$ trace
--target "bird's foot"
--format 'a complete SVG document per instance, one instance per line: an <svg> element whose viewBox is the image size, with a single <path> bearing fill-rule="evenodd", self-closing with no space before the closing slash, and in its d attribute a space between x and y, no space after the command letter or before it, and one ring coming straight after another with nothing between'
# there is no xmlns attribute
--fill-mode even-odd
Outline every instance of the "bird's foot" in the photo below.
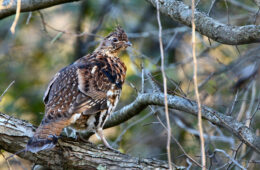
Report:
<svg viewBox="0 0 260 170"><path fill-rule="evenodd" d="M87 143L90 142L88 140L83 137L85 136L82 136L82 133L78 133L77 137L79 138L77 139Z"/></svg>
<svg viewBox="0 0 260 170"><path fill-rule="evenodd" d="M77 132L78 131L73 130L75 129L69 128L67 127L66 129L65 127L62 133L62 135L66 136L66 137L74 139L75 141L79 140L78 137L79 136Z"/></svg>

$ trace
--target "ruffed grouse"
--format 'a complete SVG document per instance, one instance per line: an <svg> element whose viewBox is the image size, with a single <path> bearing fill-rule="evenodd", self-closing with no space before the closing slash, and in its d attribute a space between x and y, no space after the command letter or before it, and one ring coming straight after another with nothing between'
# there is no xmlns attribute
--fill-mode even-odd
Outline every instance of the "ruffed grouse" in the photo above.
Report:
<svg viewBox="0 0 260 170"><path fill-rule="evenodd" d="M117 27L116 30L105 37L98 47L94 52L83 57L76 61L72 64L60 70L50 82L43 98L45 105L45 115L40 125L37 129L33 137L27 143L26 151L37 152L46 149L50 149L54 147L57 142L59 136L65 126L70 126L76 130L85 130L98 133L105 145L109 147L102 133L102 129L107 119L111 114L115 108L119 100L123 84L125 80L126 72L126 66L118 57L120 51L124 50L131 45L126 34L122 28Z"/></svg>

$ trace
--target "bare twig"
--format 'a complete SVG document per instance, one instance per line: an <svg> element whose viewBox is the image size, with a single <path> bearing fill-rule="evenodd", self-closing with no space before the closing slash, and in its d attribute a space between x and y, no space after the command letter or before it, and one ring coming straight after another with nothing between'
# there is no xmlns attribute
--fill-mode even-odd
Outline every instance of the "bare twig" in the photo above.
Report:
<svg viewBox="0 0 260 170"><path fill-rule="evenodd" d="M10 29L10 30L12 33L13 35L15 32L15 28L19 19L21 7L21 0L17 0L17 4L16 13L15 19Z"/></svg>
<svg viewBox="0 0 260 170"><path fill-rule="evenodd" d="M206 159L204 143L203 128L202 121L201 104L200 97L198 88L197 71L197 63L195 47L195 14L194 16L195 8L195 2L196 1L192 0L192 54L194 65L194 71L193 75L194 83L194 87L196 95L196 99L198 104L198 127L200 135L201 154L202 156L202 169L205 170L206 170Z"/></svg>
<svg viewBox="0 0 260 170"><path fill-rule="evenodd" d="M260 7L259 7L256 14L255 13L255 18L254 25L256 25L257 18L260 11Z"/></svg>
<svg viewBox="0 0 260 170"><path fill-rule="evenodd" d="M201 168L203 167L195 160L189 155L188 155L184 149L174 136L171 137L182 151L186 157L196 164L198 166ZM166 131L167 129L167 128L163 123L159 117L160 116L156 115L157 120L159 121L161 125L165 128Z"/></svg>
<svg viewBox="0 0 260 170"><path fill-rule="evenodd" d="M256 94L256 82L257 81L253 80L252 85L251 94L251 98L248 108L246 112L246 120L245 124L248 128L250 125L250 123L252 119L251 120L251 116L250 114L254 112L252 112L253 108Z"/></svg>
<svg viewBox="0 0 260 170"><path fill-rule="evenodd" d="M136 121L133 122L125 128L113 143L112 146L114 146L118 145L118 144L122 139L122 138L127 131L128 130L132 127L148 118L149 117L153 114L155 113L151 112L148 114L147 114L141 118Z"/></svg>
<svg viewBox="0 0 260 170"><path fill-rule="evenodd" d="M224 0L226 8L228 20L228 24L230 24L230 21L229 10L227 2L227 0Z"/></svg>
<svg viewBox="0 0 260 170"><path fill-rule="evenodd" d="M238 93L238 91L237 91L231 106L227 114L228 115L230 116L232 113L234 108L237 101Z"/></svg>
<svg viewBox="0 0 260 170"><path fill-rule="evenodd" d="M157 33L158 35L158 30L154 30L150 31L143 32L131 33L127 33L129 39L130 38L151 38L151 36L158 36ZM162 31L162 35L164 35L175 34L176 32L181 33L179 32L184 32L188 31L188 28L185 26L181 27L179 27L167 29L165 29Z"/></svg>
<svg viewBox="0 0 260 170"><path fill-rule="evenodd" d="M172 44L179 32L177 31L175 32L174 33L172 37L169 41L165 48L165 52L167 52L169 48L170 48Z"/></svg>
<svg viewBox="0 0 260 170"><path fill-rule="evenodd" d="M246 1L241 1L233 0L229 0L227 1L233 5L231 6L236 6L237 7L245 10L251 13L255 13L255 8L252 7L246 4Z"/></svg>
<svg viewBox="0 0 260 170"><path fill-rule="evenodd" d="M13 4L13 1L15 0L10 0L8 4L3 5L4 0L0 0L0 10L6 9L10 8Z"/></svg>
<svg viewBox="0 0 260 170"><path fill-rule="evenodd" d="M164 94L165 109L165 113L167 124L167 151L168 159L169 169L172 170L171 157L170 145L171 139L171 129L169 115L168 109L167 92L167 81L165 73L164 62L164 53L162 39L162 28L160 18L159 4L159 0L157 0L157 18L159 29L159 42L160 46L161 62L161 71L163 76Z"/></svg>
<svg viewBox="0 0 260 170"><path fill-rule="evenodd" d="M239 150L243 144L243 142L240 142L240 143L237 148L234 152L233 155L233 159L235 160ZM229 166L228 165L227 170L231 169L233 164L233 161L230 161Z"/></svg>
<svg viewBox="0 0 260 170"><path fill-rule="evenodd" d="M26 24L29 24L30 20L32 16L32 12L29 12L26 22Z"/></svg>
<svg viewBox="0 0 260 170"><path fill-rule="evenodd" d="M207 14L209 17L210 15L210 13L212 9L216 2L216 0L212 0L211 3L209 10Z"/></svg>
<svg viewBox="0 0 260 170"><path fill-rule="evenodd" d="M144 93L144 80L145 82L144 78L145 80L144 76L145 72L144 74L145 70L144 72L144 64L142 59L141 66L141 93Z"/></svg>
<svg viewBox="0 0 260 170"><path fill-rule="evenodd" d="M240 121L241 121L242 118L244 113L245 113L246 107L246 103L249 91L248 88L243 95L242 101L243 101L240 105L240 110L237 116L237 120Z"/></svg>
<svg viewBox="0 0 260 170"><path fill-rule="evenodd" d="M249 127L251 127L252 121L254 117L258 110L260 110L260 106L259 108L260 104L260 93L257 99L258 101L258 102L252 115L250 118L250 122Z"/></svg>
<svg viewBox="0 0 260 170"><path fill-rule="evenodd" d="M43 26L43 29L46 33L47 31L47 27L59 33L72 35L76 37L80 37L86 35L98 37L98 38L103 39L103 37L98 35L86 32L78 33L71 32L63 30L58 29L48 24L45 20L43 13L40 11L38 11L39 14L41 18Z"/></svg>
<svg viewBox="0 0 260 170"><path fill-rule="evenodd" d="M235 160L223 150L219 149L215 149L214 152L221 152L222 153L228 158L236 165L240 168L244 170L246 170L246 168L244 167Z"/></svg>
<svg viewBox="0 0 260 170"><path fill-rule="evenodd" d="M258 48L256 48L249 50L239 58L236 60L232 62L228 65L227 66L223 66L219 69L217 71L213 72L205 79L200 83L199 88L200 89L204 87L209 80L215 76L219 75L223 73L231 70L237 68L243 67L242 64L248 61L260 60L258 59L260 59L258 54L260 50L260 48L256 47Z"/></svg>
<svg viewBox="0 0 260 170"><path fill-rule="evenodd" d="M204 133L204 138L208 138L214 141L218 141L228 143L232 146L234 145L235 141L233 137L229 137L222 134L220 136L208 135ZM175 121L177 125L178 126L189 133L196 136L199 136L199 132L197 130L187 127L181 120L177 119Z"/></svg>
<svg viewBox="0 0 260 170"><path fill-rule="evenodd" d="M8 86L5 90L0 97L0 103L2 99L2 98L8 90L15 82L14 79Z"/></svg>

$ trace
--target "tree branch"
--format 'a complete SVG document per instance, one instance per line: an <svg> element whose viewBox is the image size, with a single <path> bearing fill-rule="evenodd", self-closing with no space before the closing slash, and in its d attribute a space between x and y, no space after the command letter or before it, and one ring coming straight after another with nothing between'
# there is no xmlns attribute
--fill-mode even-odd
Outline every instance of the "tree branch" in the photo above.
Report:
<svg viewBox="0 0 260 170"><path fill-rule="evenodd" d="M61 4L77 1L80 1L78 0L22 0L21 3L21 12L26 12L33 11L50 7ZM16 13L16 10L17 0L3 0L3 2L4 3L0 4L0 19L10 16ZM1 0L0 2L2 2Z"/></svg>
<svg viewBox="0 0 260 170"><path fill-rule="evenodd" d="M81 141L76 141L68 138L62 137L58 145L54 149L50 150L42 151L36 154L29 152L17 154L23 158L29 160L37 164L47 166L52 169L95 169L98 167L104 167L107 169L156 169L168 169L168 166L166 162L161 161L153 159L145 159L132 157L128 155L117 153L107 149L106 147L96 146L92 144ZM3 149L9 152L14 153L25 148L26 144L28 140L33 134L36 128L28 122L0 113L0 149Z"/></svg>
<svg viewBox="0 0 260 170"><path fill-rule="evenodd" d="M195 18L196 30L200 33L212 39L221 43L233 45L245 44L252 43L260 42L260 26L258 25L232 26L221 23L215 20L203 13L195 9ZM169 16L173 19L178 21L190 27L191 27L191 9L181 1L169 0L160 0L160 11L165 14ZM65 3L73 2L79 0L22 0L21 8L21 12L26 12L33 11ZM0 19L7 17L16 13L16 0L4 0L2 5L0 3ZM154 7L156 7L156 0L146 0L153 4Z"/></svg>
<svg viewBox="0 0 260 170"><path fill-rule="evenodd" d="M200 33L212 39L221 43L233 45L237 45L244 44L260 42L260 26L258 25L232 26L223 24L201 12L195 9L195 20L196 30ZM186 25L191 27L191 16L192 12L190 7L184 4L183 2L174 0L160 0L160 10L162 13L167 15L173 19ZM149 2L156 8L156 0L146 0Z"/></svg>
<svg viewBox="0 0 260 170"><path fill-rule="evenodd" d="M29 160L37 164L48 165L53 168L60 168L60 165L64 164L63 168L68 167L72 169L79 168L95 168L98 166L105 166L109 169L118 168L122 169L131 167L135 167L138 169L142 169L147 167L153 169L157 167L164 169L168 169L167 162L158 161L153 159L140 159L119 153L115 153L103 147L98 147L86 142L76 141L63 137L60 141L58 146L52 150L44 151L35 154L29 153L31 152L17 154L21 157ZM28 140L33 134L35 130L35 127L29 123L9 116L4 114L0 113L0 148L10 152L14 153L25 148L25 146ZM213 123L228 130L248 146L255 150L256 152L260 153L260 138L250 129L243 124L237 121L232 116L227 116L207 106L202 106L202 114L203 118L208 120ZM126 121L138 114L148 106L153 105L164 106L164 93L145 93L137 96L136 100L114 113L106 123L105 128L107 128L118 125L121 123ZM198 110L196 102L177 96L168 95L168 102L169 108L189 113L196 116L198 112Z"/></svg>
<svg viewBox="0 0 260 170"><path fill-rule="evenodd" d="M260 138L254 133L252 129L250 129L243 124L235 120L232 116L228 116L221 113L211 108L206 106L202 106L202 117L215 124L228 130L237 137L248 146L252 147L256 152L260 153ZM113 114L110 119L106 123L105 128L112 127L118 125L123 122L124 122L138 114L149 105L155 105L164 106L164 97L163 93L144 93L137 96L136 100ZM168 95L168 102L169 108L185 112L197 116L198 110L196 102L177 96Z"/></svg>

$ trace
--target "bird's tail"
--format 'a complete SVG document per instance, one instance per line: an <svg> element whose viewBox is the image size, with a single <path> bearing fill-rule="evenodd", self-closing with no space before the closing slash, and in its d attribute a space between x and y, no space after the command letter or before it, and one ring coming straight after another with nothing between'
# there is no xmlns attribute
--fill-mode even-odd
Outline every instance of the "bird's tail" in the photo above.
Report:
<svg viewBox="0 0 260 170"><path fill-rule="evenodd" d="M67 126L67 122L65 121L57 121L53 122L45 123L44 119L37 129L34 135L28 142L26 147L26 151L29 151L35 153L41 151L41 150L50 149L54 148L57 142L61 132L64 127Z"/></svg>

